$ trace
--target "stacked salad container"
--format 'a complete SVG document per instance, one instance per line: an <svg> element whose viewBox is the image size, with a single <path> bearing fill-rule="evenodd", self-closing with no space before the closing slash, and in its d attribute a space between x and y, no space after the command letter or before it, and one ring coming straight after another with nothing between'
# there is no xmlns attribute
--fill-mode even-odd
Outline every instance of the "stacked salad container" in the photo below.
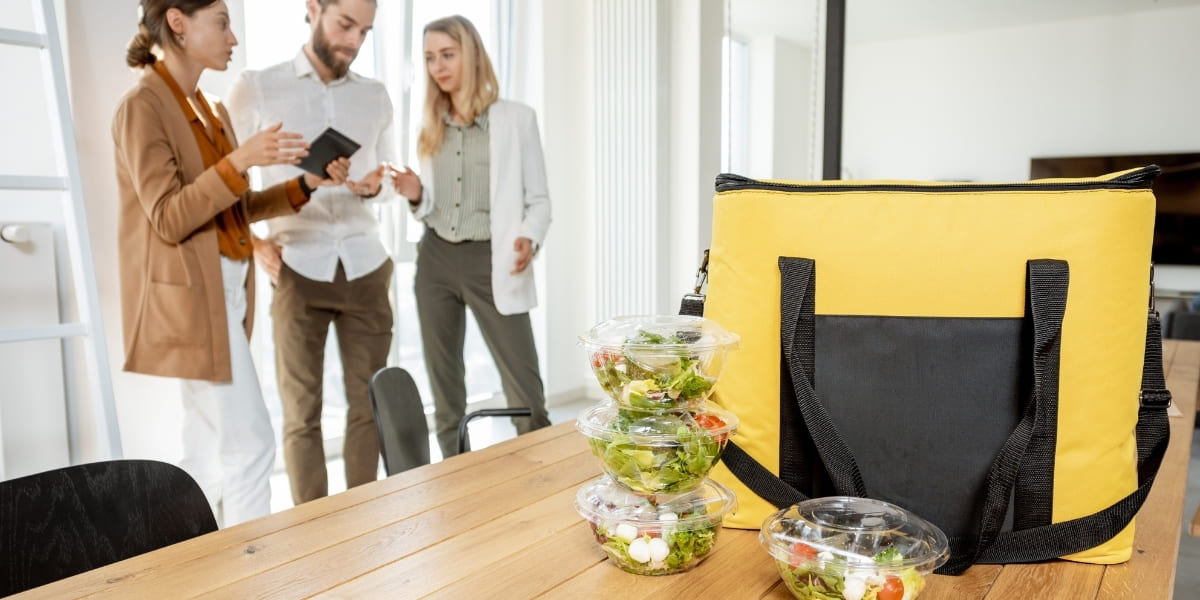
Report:
<svg viewBox="0 0 1200 600"><path fill-rule="evenodd" d="M736 498L731 490L707 477L739 424L735 415L708 402L729 353L739 342L738 336L701 317L665 315L620 317L599 324L580 338L596 379L609 398L581 413L576 427L589 438L590 447L605 474L579 489L574 506L589 523L597 541L614 562L625 571L645 575L665 575L688 570L701 562L712 550L725 515L736 508Z"/></svg>

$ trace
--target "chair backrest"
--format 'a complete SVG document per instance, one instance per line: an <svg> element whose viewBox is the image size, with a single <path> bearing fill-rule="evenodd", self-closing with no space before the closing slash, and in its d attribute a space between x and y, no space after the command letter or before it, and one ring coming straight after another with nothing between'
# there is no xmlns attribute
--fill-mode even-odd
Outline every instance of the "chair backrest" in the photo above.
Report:
<svg viewBox="0 0 1200 600"><path fill-rule="evenodd" d="M419 392L410 374L401 367L387 366L374 373L369 386L369 396L373 408L378 434L380 449L386 471L389 476L414 467L430 463L429 431Z"/></svg>
<svg viewBox="0 0 1200 600"><path fill-rule="evenodd" d="M171 464L148 460L117 460L71 466L0 482L0 596L16 593L217 530L217 524L202 490L186 472Z"/></svg>

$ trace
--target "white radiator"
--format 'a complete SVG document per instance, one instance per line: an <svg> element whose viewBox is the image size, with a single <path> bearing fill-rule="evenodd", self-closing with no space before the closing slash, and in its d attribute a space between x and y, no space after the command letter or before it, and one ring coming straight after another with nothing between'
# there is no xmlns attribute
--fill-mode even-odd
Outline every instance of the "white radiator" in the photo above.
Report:
<svg viewBox="0 0 1200 600"><path fill-rule="evenodd" d="M669 287L665 269L668 244L666 202L660 202L665 189L667 166L667 140L664 132L667 110L666 83L660 80L668 75L661 46L662 2L641 0L596 0L595 7L596 178L597 319L605 319L620 315L653 313Z"/></svg>

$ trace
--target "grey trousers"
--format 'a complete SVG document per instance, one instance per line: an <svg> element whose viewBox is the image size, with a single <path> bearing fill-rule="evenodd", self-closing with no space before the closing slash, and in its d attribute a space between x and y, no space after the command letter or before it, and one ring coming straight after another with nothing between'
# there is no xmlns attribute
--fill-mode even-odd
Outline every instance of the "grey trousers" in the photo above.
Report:
<svg viewBox="0 0 1200 600"><path fill-rule="evenodd" d="M465 365L463 355L466 326L465 308L470 308L501 376L502 388L509 407L529 407L533 416L512 418L519 435L550 425L529 314L500 315L494 305L491 282L491 257L490 242L447 242L428 229L419 244L414 286L426 367L434 397L436 430L438 442L444 458L457 454L458 428L466 409Z"/></svg>

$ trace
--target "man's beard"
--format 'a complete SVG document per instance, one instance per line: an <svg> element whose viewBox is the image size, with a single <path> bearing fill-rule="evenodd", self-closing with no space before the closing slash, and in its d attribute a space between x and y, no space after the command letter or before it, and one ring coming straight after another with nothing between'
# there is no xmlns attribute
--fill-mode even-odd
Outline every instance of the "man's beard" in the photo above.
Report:
<svg viewBox="0 0 1200 600"><path fill-rule="evenodd" d="M332 71L335 80L345 76L349 69L351 60L343 60L335 53L335 49L323 32L323 23L318 21L317 27L314 29L312 41L313 50L319 60ZM352 56L356 56L356 51L344 47Z"/></svg>

